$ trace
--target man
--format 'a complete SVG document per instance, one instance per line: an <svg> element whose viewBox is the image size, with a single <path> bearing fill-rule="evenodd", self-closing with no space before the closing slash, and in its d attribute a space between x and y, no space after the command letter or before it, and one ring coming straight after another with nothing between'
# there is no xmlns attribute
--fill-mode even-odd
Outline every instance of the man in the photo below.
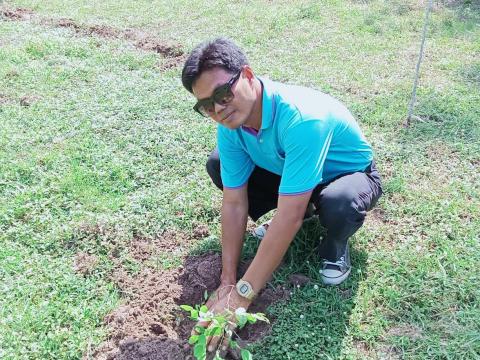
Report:
<svg viewBox="0 0 480 360"><path fill-rule="evenodd" d="M281 261L295 235L301 226L308 206L312 203L327 234L320 247L322 281L326 284L339 284L347 278L351 270L348 240L362 225L367 211L373 207L382 193L380 179L373 160L373 152L353 117L344 105L330 96L315 90L297 86L283 84L258 77L254 73L241 49L228 39L219 38L198 45L191 53L183 68L182 77L183 86L196 97L195 111L216 121L218 148L210 156L207 163L207 171L217 187L223 190L221 215L222 229L222 265L221 286L206 304L212 312L235 311L238 307L248 308L253 298L264 286ZM260 234L263 238L256 255L242 279L237 282L237 266L240 258L248 214L254 221L274 208L278 211ZM216 342L212 341L209 351L214 349Z"/></svg>

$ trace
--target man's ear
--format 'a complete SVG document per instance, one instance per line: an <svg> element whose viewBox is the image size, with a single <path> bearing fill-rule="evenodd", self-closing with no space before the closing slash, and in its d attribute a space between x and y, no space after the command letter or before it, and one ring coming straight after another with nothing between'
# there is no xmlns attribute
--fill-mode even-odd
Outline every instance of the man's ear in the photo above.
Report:
<svg viewBox="0 0 480 360"><path fill-rule="evenodd" d="M243 72L246 77L249 81L249 83L253 83L254 78L255 80L255 75L252 69L249 65L244 65L243 70Z"/></svg>

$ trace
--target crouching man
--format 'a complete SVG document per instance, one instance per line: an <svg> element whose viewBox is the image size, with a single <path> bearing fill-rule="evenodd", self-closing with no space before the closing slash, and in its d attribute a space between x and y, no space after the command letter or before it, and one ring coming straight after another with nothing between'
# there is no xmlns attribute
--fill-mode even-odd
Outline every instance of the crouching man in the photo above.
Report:
<svg viewBox="0 0 480 360"><path fill-rule="evenodd" d="M223 191L221 215L222 229L222 271L220 287L206 304L212 312L234 311L240 307L247 308L280 263L290 244L303 222L307 208L314 209L327 233L319 248L322 261L322 279L325 284L335 285L344 281L351 272L348 240L363 224L367 211L373 207L382 193L380 178L375 166L372 149L352 115L342 103L328 95L313 89L276 82L255 75L243 51L229 39L219 38L198 45L187 59L182 72L182 85L198 99L193 108L196 112L217 122L217 136L218 148L213 151L207 162L207 170L215 185ZM237 282L237 272L248 216L255 221L274 208L278 208L272 220L257 229L256 235L263 238L253 261L242 279ZM217 346L215 338L210 344L209 352Z"/></svg>

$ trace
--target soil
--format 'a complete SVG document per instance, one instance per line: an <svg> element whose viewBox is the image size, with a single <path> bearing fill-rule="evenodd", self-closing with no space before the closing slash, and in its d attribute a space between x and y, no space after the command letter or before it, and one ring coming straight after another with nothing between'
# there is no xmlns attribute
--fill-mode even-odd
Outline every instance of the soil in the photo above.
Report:
<svg viewBox="0 0 480 360"><path fill-rule="evenodd" d="M138 41L135 45L139 48L145 50L149 51L153 51L157 53L162 55L163 57L170 58L178 57L184 54L179 46L172 45L168 45L161 42L153 37L148 37Z"/></svg>
<svg viewBox="0 0 480 360"><path fill-rule="evenodd" d="M98 262L98 258L94 255L90 255L90 254L83 252L81 252L75 255L73 267L74 271L83 275L87 275L93 272Z"/></svg>
<svg viewBox="0 0 480 360"><path fill-rule="evenodd" d="M167 68L185 60L185 54L179 45L175 44L168 44L158 39L139 30L131 29L122 30L106 25L93 25L89 26L77 24L74 20L66 18L59 19L44 19L43 23L55 26L56 27L64 27L73 29L77 34L84 35L93 35L108 38L123 38L132 42L134 46L142 50L154 52L169 60L162 66Z"/></svg>
<svg viewBox="0 0 480 360"><path fill-rule="evenodd" d="M137 237L132 240L129 247L129 251L133 258L136 260L144 261L149 259L153 256L156 256L167 253L172 253L182 249L187 246L187 243L193 240L186 234L173 231L166 231L156 237L152 238ZM197 236L193 237L197 239Z"/></svg>
<svg viewBox="0 0 480 360"><path fill-rule="evenodd" d="M41 98L41 97L33 95L26 95L20 98L20 105L24 107L28 107L39 101Z"/></svg>
<svg viewBox="0 0 480 360"><path fill-rule="evenodd" d="M209 231L208 226L207 226L203 224L198 224L193 230L193 234L196 239L207 237L209 235Z"/></svg>
<svg viewBox="0 0 480 360"><path fill-rule="evenodd" d="M148 267L147 260L159 253L172 253L192 238L185 234L171 231L167 231L154 239L136 238L130 243L129 249L130 255L142 264L142 270L133 274L123 267L120 261L114 261L115 265L111 278L118 288L123 300L123 304L105 317L104 321L108 331L108 339L97 348L93 355L94 359L124 360L177 359L192 359L192 347L187 343L194 322L186 318L188 314L178 307L183 304L193 305L203 303L205 298L205 291L208 295L219 286L221 270L221 255L217 253L209 253L197 256L187 256L181 267L174 269L163 269ZM265 312L268 306L276 302L288 299L289 291L280 287L274 288L270 287L261 292L248 311L255 312ZM246 344L257 341L269 333L272 324L259 322L237 331L238 340ZM80 253L76 255L74 268L84 276L90 274L96 264L95 258L85 253ZM198 238L208 236L208 227L199 224L193 231L193 237ZM239 265L239 277L248 269L249 261ZM239 359L239 353L233 351L226 355L226 359Z"/></svg>
<svg viewBox="0 0 480 360"><path fill-rule="evenodd" d="M33 11L25 8L21 8L11 9L3 8L5 9L0 9L0 15L4 18L11 20L28 20L31 16L33 13Z"/></svg>
<svg viewBox="0 0 480 360"><path fill-rule="evenodd" d="M288 277L288 282L294 286L303 286L309 283L311 280L308 276L301 274L293 274Z"/></svg>
<svg viewBox="0 0 480 360"><path fill-rule="evenodd" d="M136 29L119 29L106 25L98 24L90 25L80 24L69 18L43 18L35 14L32 10L24 8L16 8L14 9L4 8L0 10L0 15L7 19L16 21L23 20L28 20L34 17L38 19L41 24L50 26L73 29L79 36L98 36L106 38L122 38L132 43L137 48L146 51L155 52L165 59L159 66L159 70L166 70L175 67L184 63L187 57L179 44L167 43L152 35Z"/></svg>

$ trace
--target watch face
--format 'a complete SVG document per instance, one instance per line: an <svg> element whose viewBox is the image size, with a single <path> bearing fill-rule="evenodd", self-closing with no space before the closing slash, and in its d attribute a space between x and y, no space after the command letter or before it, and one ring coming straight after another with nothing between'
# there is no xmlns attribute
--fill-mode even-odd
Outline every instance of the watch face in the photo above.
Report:
<svg viewBox="0 0 480 360"><path fill-rule="evenodd" d="M248 286L244 284L240 287L240 291L243 295L244 294L248 292Z"/></svg>

